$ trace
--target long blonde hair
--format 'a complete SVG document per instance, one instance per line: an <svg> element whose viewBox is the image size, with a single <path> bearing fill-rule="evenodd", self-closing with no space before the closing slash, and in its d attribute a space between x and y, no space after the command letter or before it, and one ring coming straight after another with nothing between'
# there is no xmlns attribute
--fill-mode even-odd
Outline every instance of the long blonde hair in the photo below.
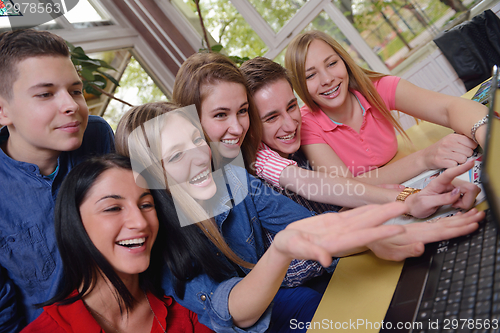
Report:
<svg viewBox="0 0 500 333"><path fill-rule="evenodd" d="M337 41L327 34L316 30L312 30L296 36L289 44L285 56L285 66L292 74L292 82L294 89L302 100L309 108L313 112L321 111L319 107L313 100L307 89L305 64L308 50L310 43L315 40L321 40L331 46L343 61L348 72L349 78L349 88L358 91L367 99L368 103L378 109L381 113L394 127L397 131L405 137L407 136L399 122L393 116L373 84L372 83L387 75L363 68L357 65L354 60L342 46Z"/></svg>
<svg viewBox="0 0 500 333"><path fill-rule="evenodd" d="M143 169L147 168L148 174L152 176L155 183L162 188L170 192L172 196L182 207L182 211L191 221L200 222L196 224L213 244L229 259L238 265L251 269L254 265L245 261L232 251L223 238L214 219L210 217L203 207L179 186L168 186L166 179L167 175L163 166L161 148L161 132L165 121L160 116L175 112L180 107L174 103L166 102L155 102L133 107L123 116L117 127L115 138L117 152L122 155L131 157L133 166L137 162ZM188 120L202 132L196 121L192 120L185 112L178 112L178 114ZM147 129L143 126L147 122ZM139 128L143 130L135 130Z"/></svg>
<svg viewBox="0 0 500 333"><path fill-rule="evenodd" d="M227 57L221 54L215 53L196 53L188 58L181 66L176 76L171 100L181 106L195 105L200 119L202 118L201 111L201 105L205 97L202 90L204 85L212 85L222 82L226 82L242 84L246 89L249 107L250 126L242 144L241 149L247 171L255 176L255 171L252 167L255 161L257 149L262 137L262 125L255 108L253 100L248 91L247 82L237 66Z"/></svg>

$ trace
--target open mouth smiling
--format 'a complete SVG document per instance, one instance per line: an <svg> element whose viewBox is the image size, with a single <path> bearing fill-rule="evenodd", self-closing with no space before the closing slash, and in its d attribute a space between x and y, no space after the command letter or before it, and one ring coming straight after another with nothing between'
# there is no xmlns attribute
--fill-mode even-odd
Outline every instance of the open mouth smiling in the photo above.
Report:
<svg viewBox="0 0 500 333"><path fill-rule="evenodd" d="M226 143L224 144L235 145L239 143L239 138L237 139L229 140L225 139L221 139L221 142Z"/></svg>
<svg viewBox="0 0 500 333"><path fill-rule="evenodd" d="M133 249L133 248L137 248L141 247L145 244L146 238L147 237L141 237L139 238L124 240L115 243L121 246Z"/></svg>
<svg viewBox="0 0 500 333"><path fill-rule="evenodd" d="M284 136L278 137L279 140L285 141L292 140L296 135L296 131L288 135Z"/></svg>
<svg viewBox="0 0 500 333"><path fill-rule="evenodd" d="M189 181L189 183L195 185L199 185L205 182L209 177L210 171L211 170L207 169L206 170L200 173Z"/></svg>
<svg viewBox="0 0 500 333"><path fill-rule="evenodd" d="M334 93L339 89L340 85L339 83L339 85L328 91L321 93L319 94L321 95L328 96Z"/></svg>

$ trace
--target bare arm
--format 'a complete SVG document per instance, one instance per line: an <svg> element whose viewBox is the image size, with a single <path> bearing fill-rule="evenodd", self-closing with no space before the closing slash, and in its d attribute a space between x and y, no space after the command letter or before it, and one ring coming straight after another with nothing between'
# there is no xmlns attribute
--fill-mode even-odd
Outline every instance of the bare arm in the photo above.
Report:
<svg viewBox="0 0 500 333"><path fill-rule="evenodd" d="M401 183L427 170L423 162L424 151L419 151L399 160L376 169L367 172L355 177L353 175L331 147L327 144L313 144L309 145L305 145L301 147L307 158L315 171L326 172L331 176L335 175L350 178L355 178L364 183L375 185L394 183Z"/></svg>
<svg viewBox="0 0 500 333"><path fill-rule="evenodd" d="M464 98L446 95L418 87L403 79L401 79L397 86L395 103L396 109L415 117L453 129L457 133L462 134L470 138L471 136L470 132L473 125L487 114L487 107L477 102ZM485 143L486 128L483 126L476 131L476 137L481 146Z"/></svg>
<svg viewBox="0 0 500 333"><path fill-rule="evenodd" d="M240 327L249 327L257 321L267 308L277 292L286 273L288 266L293 258L318 260L324 266L331 265L332 256L341 256L366 249L365 245L375 241L402 233L405 229L401 226L379 226L387 220L403 213L407 210L403 204L397 203L392 203L384 206L365 206L343 213L335 213L319 215L292 223L286 229L279 232L269 248L249 274L233 288L229 296L229 311L236 325Z"/></svg>
<svg viewBox="0 0 500 333"><path fill-rule="evenodd" d="M332 262L332 256L344 256L366 250L368 247L379 257L391 260L401 260L408 257L420 255L423 251L423 244L468 234L477 228L477 223L485 214L474 209L465 214L441 219L435 223L420 223L408 226L384 225L380 224L407 211L407 207L401 203L392 203L384 205L368 205L345 212L319 215L292 223L277 234L273 243L249 274L233 288L229 296L229 311L236 325L243 327L248 327L254 324L266 310L279 288L288 266L292 258L317 260L326 267Z"/></svg>
<svg viewBox="0 0 500 333"><path fill-rule="evenodd" d="M470 131L473 125L487 114L487 108L479 103L467 99L445 95L417 87L401 78L396 89L395 101L396 109L415 117L451 128L460 134L450 134L435 144L390 164L381 167L358 176L360 181L371 184L401 183L417 175L426 170L451 167L464 162L471 154L476 145L470 138ZM328 170L328 172L336 172L345 177L353 177L342 161L327 144L312 144L303 146L304 152L315 170ZM479 143L484 143L486 126L481 126L475 133Z"/></svg>
<svg viewBox="0 0 500 333"><path fill-rule="evenodd" d="M350 179L309 170L290 165L283 170L280 176L280 185L310 200L347 207L356 207L368 204L394 202L401 189L384 188L362 183L354 179ZM455 178L473 167L474 163L471 161L465 164L451 168L432 181L424 190L409 197L405 202L411 215L421 218L427 217L435 212L440 206L452 204L455 208L469 209L473 206L476 197L480 190L476 185L468 182L461 182L452 184Z"/></svg>
<svg viewBox="0 0 500 333"><path fill-rule="evenodd" d="M346 178L336 175L331 175L311 170L304 169L294 165L290 165L284 169L280 176L280 186L300 195L309 200L346 207L356 207L368 204L380 204L394 201L401 190L383 188L361 182L355 179Z"/></svg>

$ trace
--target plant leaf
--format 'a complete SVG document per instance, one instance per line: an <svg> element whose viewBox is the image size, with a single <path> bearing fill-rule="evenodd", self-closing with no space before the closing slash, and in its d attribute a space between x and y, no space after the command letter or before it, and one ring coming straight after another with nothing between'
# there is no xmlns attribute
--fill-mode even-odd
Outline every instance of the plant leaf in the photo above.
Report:
<svg viewBox="0 0 500 333"><path fill-rule="evenodd" d="M92 71L86 68L82 68L81 72L80 73L82 77L86 80L91 82L95 80L95 78Z"/></svg>
<svg viewBox="0 0 500 333"><path fill-rule="evenodd" d="M106 62L102 60L98 59L92 59L99 62L100 63L100 67L111 69L116 71L117 70Z"/></svg>
<svg viewBox="0 0 500 333"><path fill-rule="evenodd" d="M93 95L100 96L102 94L99 90L95 89L92 84L89 84L86 89L85 91L90 94L95 94Z"/></svg>
<svg viewBox="0 0 500 333"><path fill-rule="evenodd" d="M104 72L100 70L97 70L97 72L104 76L108 79L114 84L117 86L119 86L119 82L112 76L107 73Z"/></svg>
<svg viewBox="0 0 500 333"><path fill-rule="evenodd" d="M219 44L215 44L217 45L214 45L211 47L212 51L219 53L223 48L223 46Z"/></svg>

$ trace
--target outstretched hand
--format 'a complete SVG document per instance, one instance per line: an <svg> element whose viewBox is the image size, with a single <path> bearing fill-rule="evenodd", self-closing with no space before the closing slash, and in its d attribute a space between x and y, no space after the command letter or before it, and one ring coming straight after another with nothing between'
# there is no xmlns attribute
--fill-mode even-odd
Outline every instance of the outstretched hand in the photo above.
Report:
<svg viewBox="0 0 500 333"><path fill-rule="evenodd" d="M484 212L479 212L474 208L466 213L458 213L452 217L440 218L426 222L414 223L405 225L406 232L392 237L376 241L368 245L368 248L372 250L378 257L388 260L399 261L409 257L414 257L422 255L424 251L424 244L440 241L466 235L476 230L478 226L478 222L484 218Z"/></svg>
<svg viewBox="0 0 500 333"><path fill-rule="evenodd" d="M407 212L407 208L404 204L395 202L383 205L369 205L353 209L346 212L325 214L294 222L277 234L272 245L283 255L291 259L309 259L316 260L326 267L330 265L333 257L337 257L365 250L367 244L403 233L406 228L396 225L380 225L386 221Z"/></svg>
<svg viewBox="0 0 500 333"><path fill-rule="evenodd" d="M424 162L426 169L431 170L433 169L450 168L466 162L467 158L473 154L473 150L477 147L477 144L465 135L457 134L453 133L446 136L434 144L424 149L422 152L424 156Z"/></svg>
<svg viewBox="0 0 500 333"><path fill-rule="evenodd" d="M409 196L406 200L407 205L409 206L411 215L418 218L424 218L434 213L441 205L453 205L453 207L468 210L473 206L476 197L480 191L479 187L474 184L465 181L455 180L456 177L471 169L474 164L473 160L463 164L446 170L440 175L434 179L420 192Z"/></svg>

